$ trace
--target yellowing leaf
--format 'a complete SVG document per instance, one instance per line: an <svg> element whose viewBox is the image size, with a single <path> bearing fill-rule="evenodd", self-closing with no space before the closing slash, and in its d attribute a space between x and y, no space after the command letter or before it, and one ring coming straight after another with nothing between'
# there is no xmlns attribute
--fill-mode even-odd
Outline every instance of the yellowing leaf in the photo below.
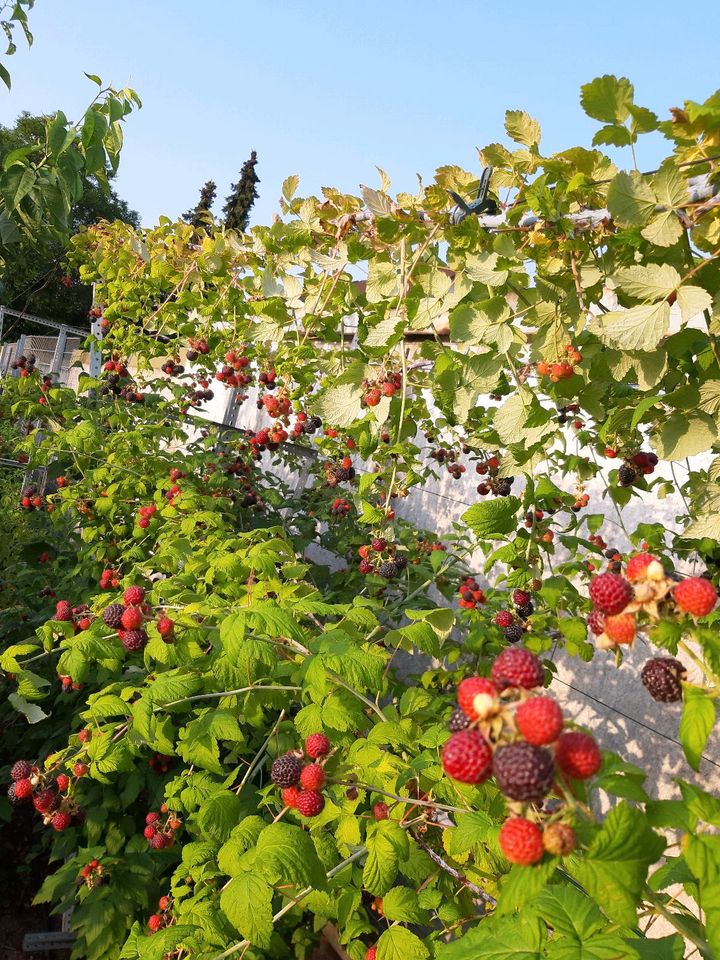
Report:
<svg viewBox="0 0 720 960"><path fill-rule="evenodd" d="M655 349L668 330L670 314L670 305L665 301L656 304L635 306L625 311L613 311L598 317L592 323L593 329L604 342L624 350L650 351Z"/></svg>

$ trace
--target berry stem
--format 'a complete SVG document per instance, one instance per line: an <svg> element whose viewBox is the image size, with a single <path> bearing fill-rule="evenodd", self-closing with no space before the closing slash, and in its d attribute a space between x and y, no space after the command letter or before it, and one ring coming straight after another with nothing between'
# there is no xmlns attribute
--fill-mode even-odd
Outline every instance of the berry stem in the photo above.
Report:
<svg viewBox="0 0 720 960"><path fill-rule="evenodd" d="M259 769L259 765L263 762L269 744L286 715L285 708L280 713L270 732L249 766L240 783L235 792L239 795L250 778Z"/></svg>
<svg viewBox="0 0 720 960"><path fill-rule="evenodd" d="M652 890L646 883L643 892L643 899L651 904L655 912L661 916L679 932L682 937L692 942L704 957L712 957L714 953L710 945L695 932L695 927L686 924L681 916L668 910L659 897Z"/></svg>
<svg viewBox="0 0 720 960"><path fill-rule="evenodd" d="M301 691L302 687L291 685L264 685L259 684L251 686L225 691L207 693L190 696L158 705L154 708L155 712L169 707L188 702L197 701L205 699L215 699L227 696L238 695L256 690L289 691Z"/></svg>
<svg viewBox="0 0 720 960"><path fill-rule="evenodd" d="M477 897L488 905L495 906L497 901L492 897L465 877L462 873L451 866L415 833L411 831L411 835L415 841L441 869L459 882Z"/></svg>
<svg viewBox="0 0 720 960"><path fill-rule="evenodd" d="M711 682L715 687L720 687L720 680L700 658L684 640L678 640L678 647L691 659L695 662L707 680Z"/></svg>

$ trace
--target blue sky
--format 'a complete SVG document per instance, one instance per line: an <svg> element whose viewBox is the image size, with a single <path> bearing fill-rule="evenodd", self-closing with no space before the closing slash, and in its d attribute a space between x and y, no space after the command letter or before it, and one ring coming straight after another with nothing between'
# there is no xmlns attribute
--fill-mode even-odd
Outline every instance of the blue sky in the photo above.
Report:
<svg viewBox="0 0 720 960"><path fill-rule="evenodd" d="M195 203L199 187L208 177L217 180L221 201L251 148L258 150L261 198L256 205L252 221L265 223L272 217L285 175L300 174L302 194L317 192L323 184L355 192L360 182L377 185L376 163L389 173L395 190L415 190L417 171L428 181L437 166L450 162L478 169L476 147L502 138L505 109L525 109L543 124L543 148L549 152L590 140L596 124L583 116L578 99L580 85L605 72L628 76L635 84L637 102L661 113L685 99L703 100L720 86L716 30L717 4L698 0L688 9L676 3L605 0L602 5L573 2L483 4L480 0L324 2L289 0L190 2L186 0L38 0L30 18L36 41L29 52L21 46L10 62L13 92L0 92L0 122L9 123L22 108L41 113L60 108L74 118L95 93L82 71L97 74L115 86L132 85L144 100L143 111L129 120L117 189L149 226L161 214L176 216ZM662 154L661 142L639 148L640 168L652 166Z"/></svg>

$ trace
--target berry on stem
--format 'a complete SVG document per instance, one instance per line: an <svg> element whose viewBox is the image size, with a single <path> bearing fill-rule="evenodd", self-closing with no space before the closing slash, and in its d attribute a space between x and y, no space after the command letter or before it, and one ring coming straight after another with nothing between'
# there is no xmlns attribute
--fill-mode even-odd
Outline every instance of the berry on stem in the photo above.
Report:
<svg viewBox="0 0 720 960"><path fill-rule="evenodd" d="M323 768L318 764L309 764L302 769L300 776L300 785L304 790L313 791L319 790L323 785L325 781L325 774Z"/></svg>
<svg viewBox="0 0 720 960"><path fill-rule="evenodd" d="M457 693L458 704L467 717L471 720L485 719L498 711L497 687L489 678L474 676L463 679L458 686Z"/></svg>
<svg viewBox="0 0 720 960"><path fill-rule="evenodd" d="M517 687L525 689L532 689L543 684L543 670L541 662L533 653L524 648L509 648L502 651L495 660L492 666L491 675L497 687L502 690L508 687Z"/></svg>
<svg viewBox="0 0 720 960"><path fill-rule="evenodd" d="M574 779L585 780L597 773L602 763L602 759L598 745L592 736L579 731L570 731L560 735L557 742L555 752L555 760L564 774Z"/></svg>
<svg viewBox="0 0 720 960"><path fill-rule="evenodd" d="M634 597L631 585L622 577L613 573L603 573L591 579L589 589L590 597L595 607L606 615L615 615L621 613Z"/></svg>
<svg viewBox="0 0 720 960"><path fill-rule="evenodd" d="M324 808L325 804L325 800L321 793L311 790L302 790L297 797L296 802L296 807L298 811L303 817L310 818L317 816Z"/></svg>
<svg viewBox="0 0 720 960"><path fill-rule="evenodd" d="M542 746L554 742L560 734L563 726L563 713L556 701L550 697L538 696L529 699L521 703L515 712L515 719L519 731L528 742L536 746Z"/></svg>
<svg viewBox="0 0 720 960"><path fill-rule="evenodd" d="M283 787L290 787L298 784L303 767L300 759L293 754L288 753L276 759L273 763L271 769L271 777L272 781L276 786Z"/></svg>
<svg viewBox="0 0 720 960"><path fill-rule="evenodd" d="M552 754L547 750L527 742L520 741L497 749L493 761L493 770L495 778L501 790L508 798L518 801L539 801L548 793L554 781L555 769Z"/></svg>
<svg viewBox="0 0 720 960"><path fill-rule="evenodd" d="M308 756L313 759L317 759L328 754L331 748L331 744L329 739L324 733L316 733L308 736L305 742L305 751Z"/></svg>
<svg viewBox="0 0 720 960"><path fill-rule="evenodd" d="M641 672L641 680L652 698L659 702L671 703L682 700L682 682L686 676L685 666L678 659L660 657L648 660L644 665Z"/></svg>
<svg viewBox="0 0 720 960"><path fill-rule="evenodd" d="M476 730L467 730L453 734L445 744L442 751L442 766L447 775L461 782L475 784L484 782L490 775L492 770L492 751L482 735Z"/></svg>
<svg viewBox="0 0 720 960"><path fill-rule="evenodd" d="M700 577L692 577L681 581L673 590L673 596L676 603L681 610L697 618L705 616L713 610L717 601L717 591L713 584L707 579Z"/></svg>
<svg viewBox="0 0 720 960"><path fill-rule="evenodd" d="M543 857L545 851L542 832L536 824L522 817L515 817L506 821L501 827L499 837L500 848L507 859L514 864L529 865L535 863Z"/></svg>

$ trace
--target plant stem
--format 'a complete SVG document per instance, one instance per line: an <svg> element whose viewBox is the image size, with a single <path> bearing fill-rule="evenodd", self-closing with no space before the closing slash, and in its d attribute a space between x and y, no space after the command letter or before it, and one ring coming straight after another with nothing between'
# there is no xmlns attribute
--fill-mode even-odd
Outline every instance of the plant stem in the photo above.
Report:
<svg viewBox="0 0 720 960"><path fill-rule="evenodd" d="M206 699L212 699L241 694L257 690L290 691L300 691L302 687L291 685L261 685L259 684L242 688L217 692L201 694L190 696L158 705L154 708L155 712L178 704Z"/></svg>

